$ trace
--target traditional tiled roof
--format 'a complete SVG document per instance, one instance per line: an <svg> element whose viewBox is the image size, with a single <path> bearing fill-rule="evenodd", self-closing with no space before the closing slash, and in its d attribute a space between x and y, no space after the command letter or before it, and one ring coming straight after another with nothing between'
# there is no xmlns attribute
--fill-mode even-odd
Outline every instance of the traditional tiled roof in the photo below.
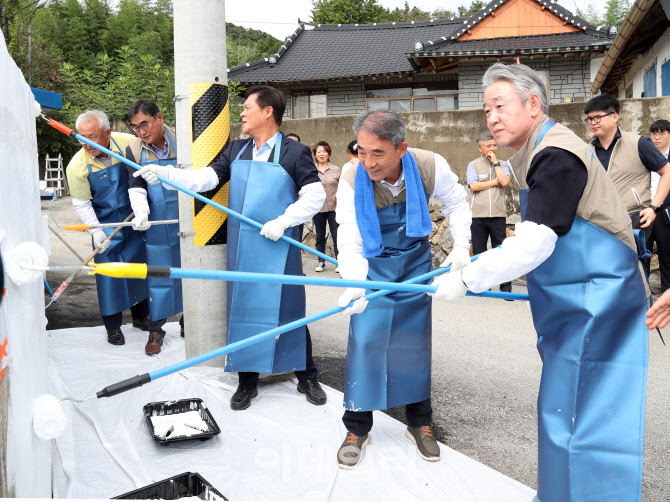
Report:
<svg viewBox="0 0 670 502"><path fill-rule="evenodd" d="M414 71L405 54L415 49L417 42L431 43L451 34L466 18L453 18L419 22L371 24L314 25L310 30L302 23L276 55L270 58L229 69L228 79L245 83L277 82L358 77L372 75L401 74Z"/></svg>
<svg viewBox="0 0 670 502"><path fill-rule="evenodd" d="M605 30L601 31L552 0L534 0L564 21L580 30L564 33L456 41L458 37L475 26L508 0L493 0L473 16L419 22L327 25L317 25L301 23L276 54L268 58L229 69L228 78L245 84L355 78L364 76L404 74L421 71L417 58L438 56L501 55L562 53L568 51L607 50L612 43Z"/></svg>
<svg viewBox="0 0 670 502"><path fill-rule="evenodd" d="M449 36L444 36L430 44L424 46L422 50L417 50L407 53L407 57L412 58L420 57L445 56L493 55L547 53L560 53L570 50L607 50L613 41L608 37L606 30L602 31L558 4L553 0L534 0L561 19L580 30L571 32L550 34L463 40L458 42L459 37L470 30L501 6L509 0L492 0L478 12L462 21L461 25Z"/></svg>
<svg viewBox="0 0 670 502"><path fill-rule="evenodd" d="M407 57L458 56L488 55L493 56L513 54L531 54L562 53L568 51L585 51L597 49L606 50L610 47L612 40L604 34L599 36L583 32L570 32L553 34L512 37L504 37L488 39L474 39L462 41L455 41L451 40L430 45L425 50L408 53Z"/></svg>

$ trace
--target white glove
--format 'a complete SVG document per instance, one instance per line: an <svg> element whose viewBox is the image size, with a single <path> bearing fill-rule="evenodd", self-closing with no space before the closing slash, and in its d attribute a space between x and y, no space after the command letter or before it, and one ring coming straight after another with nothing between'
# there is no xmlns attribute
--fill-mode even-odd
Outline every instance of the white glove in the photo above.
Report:
<svg viewBox="0 0 670 502"><path fill-rule="evenodd" d="M451 265L450 272L454 272L459 270L471 262L470 254L469 253L470 249L464 246L460 245L455 245L452 250L452 251L442 263L439 268L443 268Z"/></svg>
<svg viewBox="0 0 670 502"><path fill-rule="evenodd" d="M141 176L147 183L151 185L157 185L160 181L157 176L158 175L166 179L169 179L169 169L173 166L153 164L150 164L145 166L140 170L133 173L133 177Z"/></svg>
<svg viewBox="0 0 670 502"><path fill-rule="evenodd" d="M428 294L439 300L451 303L457 303L467 294L467 288L461 277L461 271L457 272L453 272L445 273L439 276L433 281L432 286L438 286L437 291L433 294Z"/></svg>
<svg viewBox="0 0 670 502"><path fill-rule="evenodd" d="M350 307L345 309L343 313L348 315L357 314L363 312L369 302L364 298L366 289L362 288L347 288L338 300L338 306L341 308L345 308L351 301L355 300L354 304Z"/></svg>
<svg viewBox="0 0 670 502"><path fill-rule="evenodd" d="M148 214L144 213L140 213L131 220L133 230L141 231L145 231L150 228L151 224L148 220Z"/></svg>
<svg viewBox="0 0 670 502"><path fill-rule="evenodd" d="M285 231L288 227L288 225L284 223L282 215L279 217L264 224L263 228L261 229L260 234L265 237L274 241L276 241L282 237Z"/></svg>
<svg viewBox="0 0 670 502"><path fill-rule="evenodd" d="M107 236L103 230L98 230L93 233L93 239L95 247L100 250L99 253L104 253L109 247L111 243L111 240L106 240Z"/></svg>

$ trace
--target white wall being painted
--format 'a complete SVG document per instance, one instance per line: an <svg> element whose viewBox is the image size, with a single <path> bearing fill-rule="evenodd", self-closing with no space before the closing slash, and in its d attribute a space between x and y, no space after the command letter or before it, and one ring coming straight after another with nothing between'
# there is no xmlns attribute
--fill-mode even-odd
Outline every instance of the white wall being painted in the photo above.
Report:
<svg viewBox="0 0 670 502"><path fill-rule="evenodd" d="M633 98L641 98L644 90L643 78L645 73L655 64L656 65L657 97L662 95L661 88L661 66L670 59L670 30L666 30L664 34L659 39L648 51L637 58L623 79L619 84L618 89L618 98L621 99L625 98L625 90L633 83Z"/></svg>
<svg viewBox="0 0 670 502"><path fill-rule="evenodd" d="M51 498L51 442L38 439L32 432L32 398L49 392L48 384L43 282L17 287L4 277L8 291L0 306L0 333L8 339L7 350L11 358L5 374L9 376L9 392L7 450L7 484L16 497ZM21 72L8 54L3 37L0 36L0 138L0 222L8 233L1 244L2 256L21 242L30 241L41 242L42 238L38 180L38 161L33 96Z"/></svg>

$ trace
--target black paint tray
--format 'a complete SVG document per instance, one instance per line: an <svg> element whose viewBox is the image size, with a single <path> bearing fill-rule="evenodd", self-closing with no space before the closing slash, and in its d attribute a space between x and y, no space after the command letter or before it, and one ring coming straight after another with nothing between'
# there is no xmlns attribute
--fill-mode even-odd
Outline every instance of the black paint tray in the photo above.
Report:
<svg viewBox="0 0 670 502"><path fill-rule="evenodd" d="M203 500L208 500L218 499L220 500L229 500L215 489L203 478L197 473L187 472L177 476L163 480L148 486L114 497L114 499L139 499L148 500L153 499L176 500L182 498L196 496Z"/></svg>
<svg viewBox="0 0 670 502"><path fill-rule="evenodd" d="M219 427L208 409L201 399L196 398L173 401L157 402L146 404L143 408L145 419L154 440L162 444L187 440L197 439L202 440L208 439L221 432ZM208 430L188 436L164 437L156 435L154 429L151 416L172 415L189 412L190 411L198 411L201 418L208 426Z"/></svg>

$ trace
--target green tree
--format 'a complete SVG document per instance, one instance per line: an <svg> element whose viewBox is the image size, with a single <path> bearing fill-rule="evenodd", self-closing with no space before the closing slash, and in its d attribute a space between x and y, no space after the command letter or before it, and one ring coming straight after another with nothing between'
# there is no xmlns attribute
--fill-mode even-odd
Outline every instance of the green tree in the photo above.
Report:
<svg viewBox="0 0 670 502"><path fill-rule="evenodd" d="M390 12L389 19L388 20L397 22L420 21L432 19L431 13L427 11L424 11L416 7L410 8L409 3L406 1L403 9L397 8Z"/></svg>
<svg viewBox="0 0 670 502"><path fill-rule="evenodd" d="M577 9L577 14L592 24L598 26L602 25L606 27L614 25L620 30L632 6L631 0L606 0L604 8L604 13L600 14L597 7L590 3L585 10Z"/></svg>
<svg viewBox="0 0 670 502"><path fill-rule="evenodd" d="M470 16L474 14L483 8L485 4L484 2L479 0L474 0L469 7L461 6L458 7L458 16L461 17Z"/></svg>
<svg viewBox="0 0 670 502"><path fill-rule="evenodd" d="M390 14L388 10L377 3L377 0L312 0L312 22L319 24L360 23L388 22Z"/></svg>

